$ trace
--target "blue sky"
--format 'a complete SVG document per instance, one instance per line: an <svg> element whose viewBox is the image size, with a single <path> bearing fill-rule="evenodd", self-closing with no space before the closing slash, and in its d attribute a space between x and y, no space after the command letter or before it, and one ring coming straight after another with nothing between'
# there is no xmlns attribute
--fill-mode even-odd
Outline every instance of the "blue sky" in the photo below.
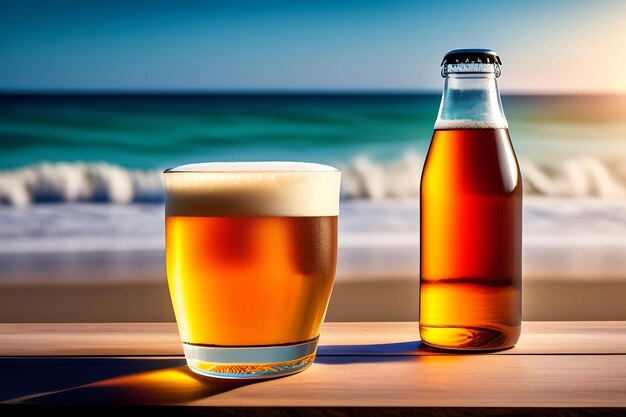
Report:
<svg viewBox="0 0 626 417"><path fill-rule="evenodd" d="M345 89L440 89L439 64L444 53L451 49L467 47L486 47L499 51L504 63L501 84L504 90L534 92L626 92L626 3L607 1L451 1L432 3L409 1L212 1L39 1L0 1L0 90L146 90Z"/></svg>

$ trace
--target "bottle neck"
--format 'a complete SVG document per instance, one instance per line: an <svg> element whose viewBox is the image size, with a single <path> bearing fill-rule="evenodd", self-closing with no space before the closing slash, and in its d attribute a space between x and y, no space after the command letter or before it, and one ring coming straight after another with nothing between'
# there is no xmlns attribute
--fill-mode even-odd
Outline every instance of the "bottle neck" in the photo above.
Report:
<svg viewBox="0 0 626 417"><path fill-rule="evenodd" d="M438 116L435 125L435 129L505 129L509 127L503 110L495 73L460 73L446 73L445 78L445 84Z"/></svg>

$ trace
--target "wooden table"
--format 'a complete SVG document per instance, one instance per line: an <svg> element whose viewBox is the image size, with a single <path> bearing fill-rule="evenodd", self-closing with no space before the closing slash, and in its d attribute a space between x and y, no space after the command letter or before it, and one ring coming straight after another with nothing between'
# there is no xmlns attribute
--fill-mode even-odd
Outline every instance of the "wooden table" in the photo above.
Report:
<svg viewBox="0 0 626 417"><path fill-rule="evenodd" d="M186 369L175 324L0 324L0 415L23 414L52 406L68 415L92 415L97 411L120 414L149 410L152 415L171 414L175 406L177 415L232 415L236 414L274 416L324 415L342 416L365 415L380 416L553 415L626 416L626 322L525 322L521 340L514 349L488 354L451 354L430 350L419 341L417 323L325 323L315 365L302 373L287 377L259 382L221 380L197 376Z"/></svg>

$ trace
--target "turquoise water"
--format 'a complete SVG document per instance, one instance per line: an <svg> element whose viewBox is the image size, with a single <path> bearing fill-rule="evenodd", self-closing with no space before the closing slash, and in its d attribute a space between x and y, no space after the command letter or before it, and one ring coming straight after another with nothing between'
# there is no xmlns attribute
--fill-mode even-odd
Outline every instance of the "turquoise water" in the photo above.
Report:
<svg viewBox="0 0 626 417"><path fill-rule="evenodd" d="M440 98L434 95L360 95L356 96L320 95L107 95L61 96L40 96L2 97L0 123L0 169L13 168L45 161L105 161L126 167L141 168L159 168L195 161L216 160L273 160L292 159L331 162L338 159L345 159L362 152L375 154L380 157L392 157L409 148L424 150L430 137Z"/></svg>
<svg viewBox="0 0 626 417"><path fill-rule="evenodd" d="M252 160L277 160L292 159L332 163L363 154L378 159L395 158L408 149L425 154L441 98L436 94L370 94L270 95L258 94L240 95L0 95L0 169L16 168L44 161L104 161L130 168L162 168L195 161ZM616 142L626 142L626 132L612 133L607 139L606 128L626 121L626 115L623 97L581 96L505 96L503 100L516 150L521 158L540 156L546 150L561 156L588 154L610 155Z"/></svg>

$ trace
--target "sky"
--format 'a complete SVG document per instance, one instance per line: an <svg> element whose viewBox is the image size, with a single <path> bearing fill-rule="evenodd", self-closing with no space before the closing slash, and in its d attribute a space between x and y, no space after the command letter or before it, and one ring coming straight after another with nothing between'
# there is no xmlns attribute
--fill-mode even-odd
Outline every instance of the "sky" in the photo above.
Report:
<svg viewBox="0 0 626 417"><path fill-rule="evenodd" d="M573 93L626 92L626 1L536 1L449 1L428 3L416 1L297 1L212 1L64 0L16 1L0 0L0 90L86 91L173 90L441 90L439 63L448 50L460 48L492 48L502 56L503 64L500 85L504 91L540 93Z"/></svg>

